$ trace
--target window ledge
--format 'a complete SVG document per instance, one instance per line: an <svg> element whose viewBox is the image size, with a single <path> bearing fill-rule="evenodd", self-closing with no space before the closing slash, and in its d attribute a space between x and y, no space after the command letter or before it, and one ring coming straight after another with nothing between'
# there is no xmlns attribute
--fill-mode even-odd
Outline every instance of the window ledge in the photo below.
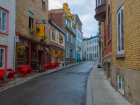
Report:
<svg viewBox="0 0 140 105"><path fill-rule="evenodd" d="M125 58L125 54L118 54L114 56L117 58Z"/></svg>
<svg viewBox="0 0 140 105"><path fill-rule="evenodd" d="M0 32L1 33L7 35L8 35L8 33L1 31Z"/></svg>
<svg viewBox="0 0 140 105"><path fill-rule="evenodd" d="M106 45L103 49L104 51L106 49Z"/></svg>
<svg viewBox="0 0 140 105"><path fill-rule="evenodd" d="M42 11L46 13L47 12L42 9Z"/></svg>
<svg viewBox="0 0 140 105"><path fill-rule="evenodd" d="M107 43L109 46L110 41L111 43L111 38L110 38Z"/></svg>

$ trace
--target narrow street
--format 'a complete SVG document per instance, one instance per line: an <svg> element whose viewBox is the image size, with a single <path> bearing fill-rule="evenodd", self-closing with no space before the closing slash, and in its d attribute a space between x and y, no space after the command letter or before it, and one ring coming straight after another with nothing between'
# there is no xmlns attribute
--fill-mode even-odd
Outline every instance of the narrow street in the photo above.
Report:
<svg viewBox="0 0 140 105"><path fill-rule="evenodd" d="M37 78L24 83L15 87L13 87L7 90L0 92L0 105L85 105L86 101L86 87L87 79L95 63L95 61L87 61L87 62L68 68L58 72L53 73L49 75L43 76Z"/></svg>

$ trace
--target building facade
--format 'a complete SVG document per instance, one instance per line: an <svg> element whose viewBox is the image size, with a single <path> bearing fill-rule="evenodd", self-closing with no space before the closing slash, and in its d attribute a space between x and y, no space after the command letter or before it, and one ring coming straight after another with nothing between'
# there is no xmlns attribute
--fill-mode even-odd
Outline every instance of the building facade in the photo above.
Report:
<svg viewBox="0 0 140 105"><path fill-rule="evenodd" d="M103 47L102 52L102 56L103 56L102 60L102 64L105 72L108 78L111 79L111 72L112 56L112 35L111 30L112 32L111 23L112 16L111 13L111 8L112 4L111 6L112 1L110 0L97 0L96 3L96 11L97 11L95 15L95 18L98 22L99 20L99 36L102 36L102 43L103 41L102 46L103 44L102 49ZM99 12L98 10L102 8L103 7L102 11Z"/></svg>
<svg viewBox="0 0 140 105"><path fill-rule="evenodd" d="M16 43L16 53L15 62L16 60L15 67L17 73L22 67L28 66L27 65L31 66L34 70L38 70L39 65L45 62L50 63L50 56L47 56L46 52L49 51L50 51L50 42L48 25L48 0L41 0L43 1L35 0L17 0L16 3L16 36L19 36L19 42Z"/></svg>
<svg viewBox="0 0 140 105"><path fill-rule="evenodd" d="M77 14L73 14L74 20L74 22L76 26L76 61L79 62L82 60L83 56L83 36L82 27L82 23Z"/></svg>
<svg viewBox="0 0 140 105"><path fill-rule="evenodd" d="M75 35L76 31L76 26L73 21L73 16L70 12L70 10L67 3L65 3L64 2L63 7L62 9L50 10L49 13L50 19L52 19L52 21L66 33L65 38L65 63L68 64L72 63L76 61L76 33Z"/></svg>
<svg viewBox="0 0 140 105"><path fill-rule="evenodd" d="M99 39L97 36L96 36L86 39L85 43L86 41L85 45L86 43L85 47L86 45L86 59L89 60L98 60L99 58L99 47L98 43Z"/></svg>
<svg viewBox="0 0 140 105"><path fill-rule="evenodd" d="M65 62L65 35L64 31L57 26L53 21L49 20L49 32L50 30L49 35L50 33L50 37L51 43L50 41L51 49L51 63L57 62L59 65L61 62L61 61Z"/></svg>
<svg viewBox="0 0 140 105"><path fill-rule="evenodd" d="M15 71L15 65L14 67L15 63L15 51L14 53L15 49L14 43L15 31L15 0L9 1L1 0L0 3L0 70L3 69L11 68L12 69ZM10 4L12 5L9 5Z"/></svg>

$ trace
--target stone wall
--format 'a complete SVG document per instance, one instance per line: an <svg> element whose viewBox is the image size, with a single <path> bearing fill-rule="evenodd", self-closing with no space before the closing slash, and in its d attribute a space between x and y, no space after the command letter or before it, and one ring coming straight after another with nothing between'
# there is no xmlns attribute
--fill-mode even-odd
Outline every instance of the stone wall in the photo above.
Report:
<svg viewBox="0 0 140 105"><path fill-rule="evenodd" d="M37 33L33 35L34 34L30 34L29 29L29 12L33 13L34 15L34 19L33 28L36 29L39 24L36 24L36 22L41 24L42 23L42 19L45 19L47 24L45 24L45 33L47 36L48 37L46 41L47 43L51 43L50 42L48 23L48 0L45 0L45 10L46 11L42 10L42 0L16 0L16 31L18 31L26 36L35 40L38 40L39 41L41 37L38 36L37 38L36 35L37 37Z"/></svg>

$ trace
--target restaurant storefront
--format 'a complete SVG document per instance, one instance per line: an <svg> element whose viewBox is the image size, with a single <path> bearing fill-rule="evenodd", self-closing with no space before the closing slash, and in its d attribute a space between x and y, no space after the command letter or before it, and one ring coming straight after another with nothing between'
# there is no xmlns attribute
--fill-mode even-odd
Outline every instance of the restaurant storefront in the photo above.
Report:
<svg viewBox="0 0 140 105"><path fill-rule="evenodd" d="M16 35L19 36L19 42L16 42L16 55L15 60L16 58L15 65L15 71L18 72L22 67L29 66L30 66L34 69L32 70L37 70L39 66L39 64L47 62L48 63L50 63L50 58L46 53L48 50L49 52L50 46L48 45L44 42L37 41L24 35L22 35L18 32L17 31Z"/></svg>

